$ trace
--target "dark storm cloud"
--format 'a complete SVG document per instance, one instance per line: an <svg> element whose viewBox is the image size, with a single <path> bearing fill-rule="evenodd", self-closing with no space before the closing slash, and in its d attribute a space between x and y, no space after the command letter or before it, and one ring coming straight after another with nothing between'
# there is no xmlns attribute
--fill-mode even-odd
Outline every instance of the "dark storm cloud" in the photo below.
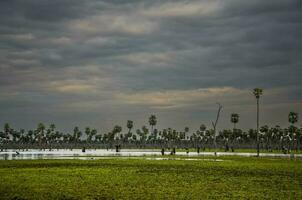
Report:
<svg viewBox="0 0 302 200"><path fill-rule="evenodd" d="M242 123L247 127L251 126L248 122L251 118L248 113L254 98L249 96L252 88L257 86L264 87L266 92L266 103L271 104L267 111L282 103L280 110L287 112L292 109L299 111L302 97L301 90L302 59L301 55L302 43L302 3L298 0L282 1L284 0L252 1L230 0L178 1L144 1L38 0L2 0L0 4L0 114L4 117L0 122L11 121L17 125L30 127L41 120L54 121L69 129L75 123L111 126L115 118L118 124L129 117L142 123L141 119L152 112L166 118L164 123L177 126L183 118L179 113L187 113L185 117L195 119L187 125L196 126L201 120L208 121L212 117L213 101L219 100L225 104L227 113L232 111L246 113L246 122ZM280 121L280 116L265 120L269 123ZM29 119L22 122L22 116ZM76 112L77 118L72 121Z"/></svg>

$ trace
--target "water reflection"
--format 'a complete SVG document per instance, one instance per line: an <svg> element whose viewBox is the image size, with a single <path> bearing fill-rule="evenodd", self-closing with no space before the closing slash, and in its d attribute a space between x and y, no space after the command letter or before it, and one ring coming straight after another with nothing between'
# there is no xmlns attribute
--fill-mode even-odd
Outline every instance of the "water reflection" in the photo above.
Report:
<svg viewBox="0 0 302 200"><path fill-rule="evenodd" d="M134 157L155 156L161 156L161 150L143 149L145 150L137 149L124 149L119 152L115 152L115 150L98 149L96 150L87 150L83 153L81 149L67 150L56 150L48 151L50 150L41 151L34 149L30 149L27 151L20 151L12 149L6 151L0 152L0 160L24 160L47 159L103 159L115 157L124 158ZM294 158L302 158L302 154L285 154L265 153L261 153L260 156L263 157L271 157ZM200 152L199 154L196 152L191 152L188 154L185 152L176 152L176 155L187 156L213 156L215 152ZM249 157L256 156L256 153L250 153L228 152L218 152L217 156L233 155ZM163 160L169 158L155 158Z"/></svg>

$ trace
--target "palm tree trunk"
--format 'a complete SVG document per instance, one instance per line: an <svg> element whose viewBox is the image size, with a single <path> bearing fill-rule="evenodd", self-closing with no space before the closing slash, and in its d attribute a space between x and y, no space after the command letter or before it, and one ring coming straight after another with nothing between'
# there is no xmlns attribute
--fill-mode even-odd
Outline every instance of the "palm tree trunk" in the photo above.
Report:
<svg viewBox="0 0 302 200"><path fill-rule="evenodd" d="M259 145L259 98L257 98L257 157L259 157L260 150Z"/></svg>

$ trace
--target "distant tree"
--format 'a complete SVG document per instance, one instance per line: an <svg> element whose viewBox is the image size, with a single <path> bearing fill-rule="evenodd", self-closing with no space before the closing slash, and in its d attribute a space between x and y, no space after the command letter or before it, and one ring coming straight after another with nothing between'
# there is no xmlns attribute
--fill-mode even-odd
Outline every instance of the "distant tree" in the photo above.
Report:
<svg viewBox="0 0 302 200"><path fill-rule="evenodd" d="M133 121L129 120L127 121L128 135L130 133L133 127Z"/></svg>
<svg viewBox="0 0 302 200"><path fill-rule="evenodd" d="M234 125L234 130L236 127L236 125L239 121L239 114L235 113L232 113L231 116L231 121Z"/></svg>
<svg viewBox="0 0 302 200"><path fill-rule="evenodd" d="M5 123L4 126L4 132L6 140L10 139L9 138L10 132L11 134L11 129L9 123Z"/></svg>
<svg viewBox="0 0 302 200"><path fill-rule="evenodd" d="M157 122L157 119L155 115L151 115L149 118L149 123L151 127L151 134L153 134L153 127L156 126Z"/></svg>
<svg viewBox="0 0 302 200"><path fill-rule="evenodd" d="M96 129L92 129L90 133L89 140L89 142L91 142L94 136L97 135L97 130Z"/></svg>
<svg viewBox="0 0 302 200"><path fill-rule="evenodd" d="M293 125L298 122L298 113L292 112L290 112L288 116L288 121Z"/></svg>
<svg viewBox="0 0 302 200"><path fill-rule="evenodd" d="M17 142L21 135L20 132L17 131L12 129L11 132L12 137L13 141L13 142Z"/></svg>
<svg viewBox="0 0 302 200"><path fill-rule="evenodd" d="M80 142L80 139L82 135L82 133L77 126L76 126L73 131L73 136L76 142Z"/></svg>
<svg viewBox="0 0 302 200"><path fill-rule="evenodd" d="M55 124L50 124L50 130L53 131L54 131L56 127Z"/></svg>
<svg viewBox="0 0 302 200"><path fill-rule="evenodd" d="M115 125L112 131L112 132L114 136L118 135L117 137L120 138L120 136L117 134L121 133L122 129L122 127L118 125Z"/></svg>
<svg viewBox="0 0 302 200"><path fill-rule="evenodd" d="M186 139L186 137L189 131L189 127L185 127L184 130L184 139Z"/></svg>
<svg viewBox="0 0 302 200"><path fill-rule="evenodd" d="M189 131L189 127L185 127L184 129L185 133L188 133Z"/></svg>
<svg viewBox="0 0 302 200"><path fill-rule="evenodd" d="M141 144L145 145L146 139L147 141L147 136L149 131L147 127L146 126L142 126L142 130L138 129L136 130L136 134L141 137L139 138L141 143Z"/></svg>
<svg viewBox="0 0 302 200"><path fill-rule="evenodd" d="M86 127L85 129L85 133L87 138L87 141L89 141L91 131L90 127Z"/></svg>
<svg viewBox="0 0 302 200"><path fill-rule="evenodd" d="M204 132L206 130L206 126L203 124L201 124L200 127L200 131Z"/></svg>
<svg viewBox="0 0 302 200"><path fill-rule="evenodd" d="M95 141L98 142L100 142L102 139L102 135L101 134L97 134L95 137Z"/></svg>
<svg viewBox="0 0 302 200"><path fill-rule="evenodd" d="M55 130L56 127L55 124L50 124L49 129L47 131L47 143L53 143L55 140L56 139Z"/></svg>
<svg viewBox="0 0 302 200"><path fill-rule="evenodd" d="M266 148L268 151L270 144L271 136L269 130L270 130L268 126L269 125L263 125L265 126L261 126L260 129L260 133L259 138L261 143L265 143L266 144Z"/></svg>
<svg viewBox="0 0 302 200"><path fill-rule="evenodd" d="M254 96L256 97L257 103L257 156L259 157L260 150L259 141L259 101L260 97L263 93L263 90L260 88L255 88L253 91Z"/></svg>
<svg viewBox="0 0 302 200"><path fill-rule="evenodd" d="M41 148L42 142L44 139L45 128L46 128L44 124L43 123L39 123L36 132L37 130L37 135L38 143L40 146Z"/></svg>
<svg viewBox="0 0 302 200"><path fill-rule="evenodd" d="M298 122L298 113L292 112L290 112L288 116L288 120L291 124L291 125L288 129L288 136L287 134L289 143L289 148L290 150L292 146L293 148L294 143L297 143L299 139L299 129L293 125Z"/></svg>

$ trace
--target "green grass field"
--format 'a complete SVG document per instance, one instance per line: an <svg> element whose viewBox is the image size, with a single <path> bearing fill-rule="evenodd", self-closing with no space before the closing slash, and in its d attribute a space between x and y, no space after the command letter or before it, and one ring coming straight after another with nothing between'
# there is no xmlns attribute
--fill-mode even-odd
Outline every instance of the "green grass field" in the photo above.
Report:
<svg viewBox="0 0 302 200"><path fill-rule="evenodd" d="M200 156L198 160L147 160L143 158L133 159L72 160L0 161L0 199L302 199L302 160L262 158L218 157L224 161L214 161L206 157Z"/></svg>

